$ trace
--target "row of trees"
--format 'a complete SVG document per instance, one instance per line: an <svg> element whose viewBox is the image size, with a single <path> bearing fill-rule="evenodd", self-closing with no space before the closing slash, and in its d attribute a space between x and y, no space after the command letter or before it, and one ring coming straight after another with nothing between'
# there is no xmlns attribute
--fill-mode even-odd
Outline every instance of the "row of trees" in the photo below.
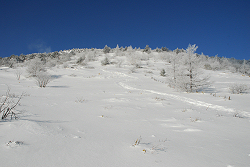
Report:
<svg viewBox="0 0 250 167"><path fill-rule="evenodd" d="M117 46L116 48L112 49L106 45L105 46L103 49L103 52L106 53L114 53L118 51L126 52L127 51L131 48L134 50L141 51L148 53L152 53L151 52L152 49L148 46L150 45L146 45L146 47L144 49L136 48L133 49L132 46L128 46L128 47L126 46L125 48ZM154 50L152 51L161 52L169 52L172 50L169 50L169 49L165 47L159 48L158 47Z"/></svg>
<svg viewBox="0 0 250 167"><path fill-rule="evenodd" d="M153 50L147 45L144 49L134 48L131 46L123 48L118 46L112 49L106 45L103 49L75 49L56 52L48 53L37 53L17 56L13 55L5 58L0 58L0 65L15 68L18 66L27 66L27 71L30 76L38 79L43 78L47 79L46 83L38 81L42 88L50 81L45 69L59 65L63 65L63 67L68 67L69 62L74 63L77 65L87 65L87 62L99 60L100 55L105 57L100 60L102 65L107 65L115 63L119 66L125 61L136 68L140 68L143 61L147 61L150 59L154 59L154 61L165 61L171 65L165 67L161 73L161 74L167 77L168 84L172 87L190 92L196 91L210 84L208 81L209 77L202 73L203 70L229 70L232 72L239 72L245 75L250 75L250 62L246 60L238 60L231 58L231 59L215 56L211 57L195 53L198 47L195 45L190 45L185 49L177 49L173 51L166 48L157 48Z"/></svg>
<svg viewBox="0 0 250 167"><path fill-rule="evenodd" d="M143 57L150 57L154 53L159 53L153 57L158 58L162 60L171 62L175 63L175 59L179 59L178 54L179 53L181 54L187 51L183 49L177 49L172 51L165 47L160 48L162 49L157 48L153 50L147 45L144 49L136 48L132 48L132 46L126 47L125 48L117 46L117 47L112 49L106 45L103 49L93 49L95 48L87 49L75 49L49 53L36 53L25 55L21 54L20 56L12 55L9 57L0 58L0 66L7 66L15 69L16 64L24 63L34 58L38 58L49 66L54 66L58 64L63 64L63 63L71 60L71 57L78 53L85 53L78 63L86 59L86 61L91 61L95 60L95 57L101 55L102 53L107 54L112 54L112 52L114 56L126 56L127 58L141 56L135 52L142 52L150 55ZM203 69L204 68L208 70L229 70L233 72L239 72L245 75L250 75L249 68L250 60L239 60L232 58L227 58L215 56L210 57L208 56L196 54L202 61L204 65Z"/></svg>

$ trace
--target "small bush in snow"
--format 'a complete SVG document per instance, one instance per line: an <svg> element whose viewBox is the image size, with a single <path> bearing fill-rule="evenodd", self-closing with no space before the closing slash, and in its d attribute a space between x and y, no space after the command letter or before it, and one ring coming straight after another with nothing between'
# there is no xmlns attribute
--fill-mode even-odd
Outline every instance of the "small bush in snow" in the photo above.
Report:
<svg viewBox="0 0 250 167"><path fill-rule="evenodd" d="M111 63L110 62L108 58L106 56L105 59L101 61L102 66L103 65L107 65Z"/></svg>
<svg viewBox="0 0 250 167"><path fill-rule="evenodd" d="M37 85L42 88L44 87L44 89L51 80L51 75L47 74L49 73L43 72L39 72L41 73L38 73L36 77Z"/></svg>
<svg viewBox="0 0 250 167"><path fill-rule="evenodd" d="M131 146L135 146L134 147L140 144L142 138L141 137L141 136L138 138L137 139L133 145Z"/></svg>
<svg viewBox="0 0 250 167"><path fill-rule="evenodd" d="M160 73L161 76L166 76L166 72L165 69L162 69Z"/></svg>
<svg viewBox="0 0 250 167"><path fill-rule="evenodd" d="M236 113L232 116L235 117L240 118L244 118L244 116L239 113Z"/></svg>
<svg viewBox="0 0 250 167"><path fill-rule="evenodd" d="M236 94L245 93L247 93L245 92L250 89L249 88L247 85L243 84L240 84L236 83L229 86L229 88L230 93Z"/></svg>
<svg viewBox="0 0 250 167"><path fill-rule="evenodd" d="M74 101L77 103L82 103L86 101L83 97L78 97L77 100Z"/></svg>

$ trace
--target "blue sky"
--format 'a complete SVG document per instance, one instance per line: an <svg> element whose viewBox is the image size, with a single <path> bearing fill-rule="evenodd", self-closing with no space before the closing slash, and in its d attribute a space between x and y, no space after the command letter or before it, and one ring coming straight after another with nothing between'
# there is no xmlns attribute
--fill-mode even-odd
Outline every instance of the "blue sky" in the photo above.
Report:
<svg viewBox="0 0 250 167"><path fill-rule="evenodd" d="M73 0L69 1L61 0L24 0L20 1L12 0L1 0L0 13L0 56L4 57L12 55L28 54L38 52L49 52L75 48L103 48L107 45L113 48L117 45L125 47L128 46L144 48L148 44L153 50L157 47L166 47L172 50L179 48L187 48L188 44L195 44L198 46L197 53L203 52L205 55L231 58L242 59L250 59L250 54L249 50L250 44L250 0L168 0L128 0L124 1L114 0Z"/></svg>

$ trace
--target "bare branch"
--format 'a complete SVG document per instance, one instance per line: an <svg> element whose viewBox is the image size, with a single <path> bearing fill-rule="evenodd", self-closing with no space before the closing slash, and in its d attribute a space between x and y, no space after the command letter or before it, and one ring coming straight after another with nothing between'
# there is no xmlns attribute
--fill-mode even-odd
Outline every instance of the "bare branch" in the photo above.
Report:
<svg viewBox="0 0 250 167"><path fill-rule="evenodd" d="M17 118L16 113L13 111L20 102L20 101L24 95L24 93L21 94L21 95L15 103L13 99L14 97L15 96L11 96L10 92L10 88L9 87L6 93L5 97L3 96L1 97L4 97L3 101L1 102L0 107L0 113L2 113L2 119L6 119L8 116L9 115L11 114L11 120L14 115L15 120Z"/></svg>

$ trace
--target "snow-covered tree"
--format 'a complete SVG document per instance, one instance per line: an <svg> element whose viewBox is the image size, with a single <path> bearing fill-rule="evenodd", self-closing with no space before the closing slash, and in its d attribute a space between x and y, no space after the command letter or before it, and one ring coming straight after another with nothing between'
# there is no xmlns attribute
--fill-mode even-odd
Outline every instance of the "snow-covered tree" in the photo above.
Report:
<svg viewBox="0 0 250 167"><path fill-rule="evenodd" d="M51 75L45 72L38 72L35 78L37 82L37 85L42 88L45 88L47 85L51 80Z"/></svg>
<svg viewBox="0 0 250 167"><path fill-rule="evenodd" d="M155 50L155 51L159 53L163 51L157 47Z"/></svg>
<svg viewBox="0 0 250 167"><path fill-rule="evenodd" d="M230 61L226 58L222 57L221 59L220 57L220 61L221 67L219 68L229 70L232 72L236 72L236 70L232 65Z"/></svg>
<svg viewBox="0 0 250 167"><path fill-rule="evenodd" d="M146 44L146 46L143 51L144 52L149 53L147 54L151 53L151 49L148 44L147 46Z"/></svg>
<svg viewBox="0 0 250 167"><path fill-rule="evenodd" d="M115 49L114 47L114 56L120 56L121 54L121 48L120 50L118 43Z"/></svg>
<svg viewBox="0 0 250 167"><path fill-rule="evenodd" d="M174 50L173 55L170 60L171 61L173 76L173 80L175 84L176 82L176 78L178 70L177 67L177 62L179 59L179 55L178 55L180 52L181 51L177 48L178 49Z"/></svg>
<svg viewBox="0 0 250 167"><path fill-rule="evenodd" d="M245 59L244 59L242 64L239 70L241 73L245 75L250 74L250 66L247 64Z"/></svg>
<svg viewBox="0 0 250 167"><path fill-rule="evenodd" d="M209 78L201 73L201 69L199 66L199 59L195 52L198 47L194 45L189 45L185 53L179 52L179 50L178 49L174 51L174 56L173 56L171 61L172 69L172 74L171 78L169 82L171 87L177 88L177 89L186 91L187 92L192 92L201 88L204 86L208 85L208 80ZM178 55L182 53L181 56Z"/></svg>
<svg viewBox="0 0 250 167"><path fill-rule="evenodd" d="M160 49L163 51L169 52L171 50L167 49L169 48L163 47Z"/></svg>
<svg viewBox="0 0 250 167"><path fill-rule="evenodd" d="M105 46L103 50L103 51L105 54L110 52L111 48L106 45Z"/></svg>
<svg viewBox="0 0 250 167"><path fill-rule="evenodd" d="M88 51L86 54L85 59L85 63L92 61L94 61L96 56L96 51L94 50L90 50L92 51Z"/></svg>
<svg viewBox="0 0 250 167"><path fill-rule="evenodd" d="M217 54L214 58L211 58L211 64L210 64L212 68L212 70L216 71L217 70L221 69L222 68L219 57L218 56Z"/></svg>
<svg viewBox="0 0 250 167"><path fill-rule="evenodd" d="M27 71L32 77L36 77L39 72L45 72L46 70L44 64L39 58L35 58L35 59L30 60L28 66Z"/></svg>

